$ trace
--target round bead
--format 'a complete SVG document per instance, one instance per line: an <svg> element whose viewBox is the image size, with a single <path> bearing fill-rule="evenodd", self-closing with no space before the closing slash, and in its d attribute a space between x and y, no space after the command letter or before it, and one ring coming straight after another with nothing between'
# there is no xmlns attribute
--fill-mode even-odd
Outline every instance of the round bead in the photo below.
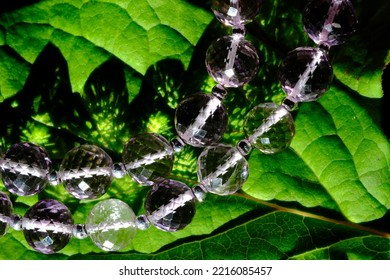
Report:
<svg viewBox="0 0 390 280"><path fill-rule="evenodd" d="M118 179L119 179L123 178L126 174L126 170L124 164L122 163L114 163L113 168L113 176Z"/></svg>
<svg viewBox="0 0 390 280"><path fill-rule="evenodd" d="M249 140L245 139L244 140L240 140L236 147L239 152L244 156L245 156L249 155L252 150L252 146Z"/></svg>
<svg viewBox="0 0 390 280"><path fill-rule="evenodd" d="M208 73L212 76L215 81L226 87L239 87L251 81L257 73L259 68L259 58L255 47L240 34L234 34L236 35L222 37L213 42L209 47L206 53L206 65Z"/></svg>
<svg viewBox="0 0 390 280"><path fill-rule="evenodd" d="M202 185L211 193L222 195L227 195L235 193L240 189L247 179L248 175L248 163L241 153L235 148L229 145L224 145L221 144L213 146L205 148L198 158L198 178Z"/></svg>
<svg viewBox="0 0 390 280"><path fill-rule="evenodd" d="M65 188L70 194L79 199L92 199L97 198L105 194L113 179L112 169L113 163L109 155L99 147L92 145L81 145L70 150L65 156L61 164L59 172L59 176L65 187Z"/></svg>
<svg viewBox="0 0 390 280"><path fill-rule="evenodd" d="M136 218L136 227L140 230L145 230L149 228L150 226L150 222L145 215L141 215Z"/></svg>
<svg viewBox="0 0 390 280"><path fill-rule="evenodd" d="M50 199L40 201L31 207L26 213L23 219L22 224L24 236L31 247L40 253L51 254L57 252L66 246L72 236L73 228L73 219L71 214L67 207L58 201Z"/></svg>
<svg viewBox="0 0 390 280"><path fill-rule="evenodd" d="M328 90L333 78L333 72L332 67L328 60L327 53L323 50L319 48L312 48L307 47L303 48L298 48L290 52L282 63L280 71L280 82L283 90L289 95L289 99L298 102L304 102L313 101L319 98Z"/></svg>
<svg viewBox="0 0 390 280"><path fill-rule="evenodd" d="M176 110L175 119L175 124L176 130L181 139L188 144L197 147L203 147L219 141L222 137L227 128L228 118L227 110L219 98L213 96L200 93L192 95L181 102Z"/></svg>
<svg viewBox="0 0 390 280"><path fill-rule="evenodd" d="M202 185L198 185L193 188L193 192L196 198L199 202L203 202L206 197L207 193L207 189L203 186Z"/></svg>
<svg viewBox="0 0 390 280"><path fill-rule="evenodd" d="M228 26L235 26L244 24L251 20L256 16L259 11L262 1L263 0L238 0L234 1L230 0L212 0L212 9L217 19L224 24Z"/></svg>
<svg viewBox="0 0 390 280"><path fill-rule="evenodd" d="M137 182L142 185L153 185L155 181L158 181L168 176L173 168L174 155L174 151L171 145L163 136L152 133L143 133L131 138L125 146L122 160L126 170L131 177Z"/></svg>
<svg viewBox="0 0 390 280"><path fill-rule="evenodd" d="M106 251L118 251L127 247L132 241L137 231L136 224L136 216L131 208L125 203L117 199L109 199L100 202L94 206L88 216L86 223L86 231L94 243L100 248Z"/></svg>
<svg viewBox="0 0 390 280"><path fill-rule="evenodd" d="M357 19L354 8L349 0L315 0L308 3L303 12L303 22L305 30L310 38L316 43L328 46L332 46L342 44L347 40L349 36L355 32L357 28Z"/></svg>
<svg viewBox="0 0 390 280"><path fill-rule="evenodd" d="M41 147L35 144L23 142L15 144L5 153L0 161L0 172L5 186L10 192L19 196L30 196L40 192L46 185L48 181L47 178L51 170L52 163L48 156L47 152Z"/></svg>
<svg viewBox="0 0 390 280"><path fill-rule="evenodd" d="M78 239L84 239L88 237L88 235L86 231L85 225L83 224L75 224L73 228L73 236Z"/></svg>
<svg viewBox="0 0 390 280"><path fill-rule="evenodd" d="M244 125L244 130L249 140L254 147L266 154L270 154L279 152L289 147L290 144L295 133L294 121L290 113L285 108L274 103L262 103L251 110L247 116Z"/></svg>
<svg viewBox="0 0 390 280"><path fill-rule="evenodd" d="M12 204L9 198L5 193L1 192L0 193L0 237L6 234L9 227L11 221L11 217L13 213L13 209Z"/></svg>
<svg viewBox="0 0 390 280"><path fill-rule="evenodd" d="M153 186L152 190L147 195L145 205L147 219L154 225L161 230L173 232L182 229L190 223L195 213L195 198L191 189L183 183L172 180L165 180Z"/></svg>

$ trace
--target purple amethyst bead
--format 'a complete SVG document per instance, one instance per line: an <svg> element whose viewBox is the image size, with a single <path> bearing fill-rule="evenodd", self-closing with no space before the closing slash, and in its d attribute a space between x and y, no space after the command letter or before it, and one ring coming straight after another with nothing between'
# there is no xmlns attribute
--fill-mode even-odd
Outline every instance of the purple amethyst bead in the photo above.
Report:
<svg viewBox="0 0 390 280"><path fill-rule="evenodd" d="M21 196L30 196L40 192L46 185L48 181L47 178L51 170L51 161L43 148L35 144L31 143L21 142L10 147L0 160L0 171L5 187L12 193Z"/></svg>
<svg viewBox="0 0 390 280"><path fill-rule="evenodd" d="M12 204L9 198L5 193L1 192L0 193L0 237L6 234L10 221L13 210Z"/></svg>
<svg viewBox="0 0 390 280"><path fill-rule="evenodd" d="M57 252L66 246L72 236L73 226L73 219L71 214L67 207L58 201L50 199L46 199L40 201L31 207L26 213L23 219L22 225L25 238L31 247L37 251L46 254L51 254Z"/></svg>
<svg viewBox="0 0 390 280"><path fill-rule="evenodd" d="M152 190L147 195L145 205L147 219L158 228L162 230L173 232L182 229L190 223L195 213L195 197L191 189L183 183L172 180L165 180L153 186Z"/></svg>

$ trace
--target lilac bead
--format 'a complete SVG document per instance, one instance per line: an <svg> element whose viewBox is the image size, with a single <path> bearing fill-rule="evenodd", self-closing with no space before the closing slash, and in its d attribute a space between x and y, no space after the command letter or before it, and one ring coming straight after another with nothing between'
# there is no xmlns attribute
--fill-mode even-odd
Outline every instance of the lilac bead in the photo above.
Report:
<svg viewBox="0 0 390 280"><path fill-rule="evenodd" d="M12 193L21 196L30 196L35 194L41 192L48 182L47 177L51 170L52 163L48 156L47 152L41 147L32 143L21 142L13 145L3 156L0 160L0 171L5 187Z"/></svg>
<svg viewBox="0 0 390 280"><path fill-rule="evenodd" d="M206 53L206 65L208 73L212 76L215 81L226 87L239 87L251 81L257 73L259 68L259 58L255 47L240 34L235 34L231 36L225 36L218 39L211 44Z"/></svg>
<svg viewBox="0 0 390 280"><path fill-rule="evenodd" d="M46 199L40 201L31 207L26 213L23 219L23 232L27 241L32 248L41 253L50 254L57 252L67 245L73 233L73 219L71 214L67 207L58 201L50 199Z"/></svg>
<svg viewBox="0 0 390 280"><path fill-rule="evenodd" d="M305 30L310 38L316 43L328 46L338 45L344 43L348 38L352 34L356 31L357 25L357 18L353 6L349 0L313 0L306 7L303 14L303 22Z"/></svg>
<svg viewBox="0 0 390 280"><path fill-rule="evenodd" d="M220 99L214 96L199 93L190 96L181 102L176 110L175 119L175 124L176 130L181 139L188 144L197 147L203 147L219 141L222 137L227 127L228 118L227 111Z"/></svg>
<svg viewBox="0 0 390 280"><path fill-rule="evenodd" d="M288 94L290 99L296 102L304 102L313 101L319 98L328 90L333 78L333 72L331 64L329 63L327 54L322 48L315 48L305 47L303 48L298 48L290 52L282 63L280 70L280 82L283 90Z"/></svg>
<svg viewBox="0 0 390 280"><path fill-rule="evenodd" d="M195 197L191 189L183 183L172 180L165 180L153 186L152 190L147 195L145 205L146 215L151 223L161 230L173 232L184 228L190 223L195 213Z"/></svg>
<svg viewBox="0 0 390 280"><path fill-rule="evenodd" d="M79 199L92 199L97 198L105 194L113 179L113 172L112 174L113 163L111 158L105 151L98 147L93 145L81 145L70 150L65 156L60 167L59 175L62 182L63 182L66 189L70 194Z"/></svg>
<svg viewBox="0 0 390 280"><path fill-rule="evenodd" d="M9 198L5 193L1 192L0 193L0 237L6 234L9 226L10 225L11 217L13 213L13 209L12 204Z"/></svg>
<svg viewBox="0 0 390 280"><path fill-rule="evenodd" d="M253 19L257 14L259 10L263 0L212 0L212 9L217 19L226 25L231 26L235 26L242 25Z"/></svg>

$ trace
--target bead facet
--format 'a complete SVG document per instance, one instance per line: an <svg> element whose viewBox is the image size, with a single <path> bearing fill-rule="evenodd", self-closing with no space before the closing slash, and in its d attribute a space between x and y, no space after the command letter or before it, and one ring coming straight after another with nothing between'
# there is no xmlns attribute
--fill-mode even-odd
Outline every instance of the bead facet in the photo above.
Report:
<svg viewBox="0 0 390 280"><path fill-rule="evenodd" d="M227 127L228 118L227 111L220 99L214 96L200 93L192 95L181 102L176 110L175 119L175 124L176 130L181 139L188 144L197 147L203 147L219 141L222 137Z"/></svg>
<svg viewBox="0 0 390 280"><path fill-rule="evenodd" d="M59 176L66 189L70 194L79 199L92 199L97 198L105 194L113 179L112 169L113 163L111 158L105 151L98 147L93 145L81 145L70 150L65 156L60 167Z"/></svg>
<svg viewBox="0 0 390 280"><path fill-rule="evenodd" d="M305 47L303 48L298 48L290 52L282 63L280 70L280 81L282 88L288 95L290 100L298 102L306 102L313 101L319 98L328 90L333 78L333 72L332 67L328 60L327 53L320 48L315 48Z"/></svg>
<svg viewBox="0 0 390 280"><path fill-rule="evenodd" d="M165 180L153 186L152 190L147 195L145 205L147 219L154 225L161 230L173 232L182 229L190 223L195 213L195 198L191 189L183 183L172 180Z"/></svg>
<svg viewBox="0 0 390 280"><path fill-rule="evenodd" d="M221 37L212 43L209 47L206 53L206 65L208 73L212 76L215 81L226 87L239 87L249 82L254 78L258 71L259 65L259 57L255 47L240 34L233 34L235 35Z"/></svg>
<svg viewBox="0 0 390 280"><path fill-rule="evenodd" d="M204 150L200 155L198 159L198 178L202 185L211 193L222 195L227 195L235 193L240 189L247 179L248 175L248 163L241 153L235 148L229 145L217 144L219 145L210 146L204 149Z"/></svg>
<svg viewBox="0 0 390 280"><path fill-rule="evenodd" d="M26 213L23 219L22 223L24 236L31 247L40 253L51 254L57 252L66 246L72 236L73 226L73 219L71 214L67 207L58 201L50 199L46 199L40 201L31 207Z"/></svg>
<svg viewBox="0 0 390 280"><path fill-rule="evenodd" d="M153 185L155 181L158 181L168 176L173 168L174 155L174 151L171 145L163 136L152 133L145 133L132 137L125 146L122 160L125 166L127 173L137 182L142 185Z"/></svg>
<svg viewBox="0 0 390 280"><path fill-rule="evenodd" d="M266 154L270 154L282 151L289 146L295 133L294 122L292 116L285 108L274 103L262 103L251 110L248 114L245 121L244 129L250 143L257 149Z"/></svg>
<svg viewBox="0 0 390 280"><path fill-rule="evenodd" d="M32 143L21 142L10 147L0 160L0 172L5 186L10 192L19 196L30 196L40 192L46 186L48 181L47 178L51 170L52 163L48 156L47 152L41 147Z"/></svg>
<svg viewBox="0 0 390 280"><path fill-rule="evenodd" d="M217 19L224 24L228 26L235 26L244 24L253 19L257 14L261 6L262 0L212 0L212 9Z"/></svg>
<svg viewBox="0 0 390 280"><path fill-rule="evenodd" d="M357 30L357 19L354 8L349 0L315 0L308 3L303 12L303 22L305 30L308 35L315 43L330 46L338 45L344 43L348 38L351 35Z"/></svg>
<svg viewBox="0 0 390 280"><path fill-rule="evenodd" d="M12 204L9 198L5 193L1 192L0 193L0 237L6 234L9 227L11 221L11 217L13 213L13 209Z"/></svg>
<svg viewBox="0 0 390 280"><path fill-rule="evenodd" d="M100 202L94 206L88 216L86 223L86 231L94 243L100 248L106 251L118 251L127 247L132 241L137 231L136 224L136 216L131 208L125 203L117 199L109 199Z"/></svg>

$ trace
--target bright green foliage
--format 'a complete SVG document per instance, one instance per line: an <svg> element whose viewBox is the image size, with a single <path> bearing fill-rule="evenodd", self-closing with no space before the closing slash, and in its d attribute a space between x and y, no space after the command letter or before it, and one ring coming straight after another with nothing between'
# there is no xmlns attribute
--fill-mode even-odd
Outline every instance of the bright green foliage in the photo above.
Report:
<svg viewBox="0 0 390 280"><path fill-rule="evenodd" d="M335 80L330 90L318 102L304 103L294 114L296 134L289 150L273 155L266 155L254 150L248 158L250 167L249 178L240 193L228 197L207 196L205 202L197 204L197 212L191 224L183 230L175 233L162 232L152 227L146 231L139 231L130 247L119 253L102 252L89 240L72 240L68 246L52 257L33 252L24 239L23 233L10 230L6 236L0 238L0 259L307 259L390 259L390 224L388 212L390 208L390 144L381 128L382 90L381 79L383 67L390 62L390 38L387 34L389 7L387 0L370 1L354 0L360 22L359 31L348 43L331 49L330 54L334 66ZM0 143L3 153L11 144L21 141L32 141L44 146L57 169L66 151L80 144L89 143L102 146L116 162L120 161L123 146L131 136L144 131L159 133L169 139L175 138L174 119L175 107L185 96L200 91L209 93L215 83L207 74L203 61L206 49L213 40L230 32L214 19L209 7L210 1L170 0L40 0L21 7L0 2ZM247 37L257 48L261 58L261 67L255 79L243 88L230 90L224 101L229 113L229 126L222 142L234 144L245 137L242 126L247 112L260 102L280 102L285 96L278 83L278 66L288 51L300 46L313 45L304 33L301 21L301 12L307 0L281 1L265 1L258 17L247 26ZM11 196L15 212L23 215L29 207L42 198L55 198L65 203L73 214L76 223L84 223L87 215L97 201L79 201L70 197L61 186L48 186L41 194L27 198ZM138 185L127 177L121 180L115 179L110 189L100 200L115 197L129 204L136 214L143 214L145 197L149 189ZM201 150L186 146L176 157L172 178L193 186L197 184L196 161Z"/></svg>

